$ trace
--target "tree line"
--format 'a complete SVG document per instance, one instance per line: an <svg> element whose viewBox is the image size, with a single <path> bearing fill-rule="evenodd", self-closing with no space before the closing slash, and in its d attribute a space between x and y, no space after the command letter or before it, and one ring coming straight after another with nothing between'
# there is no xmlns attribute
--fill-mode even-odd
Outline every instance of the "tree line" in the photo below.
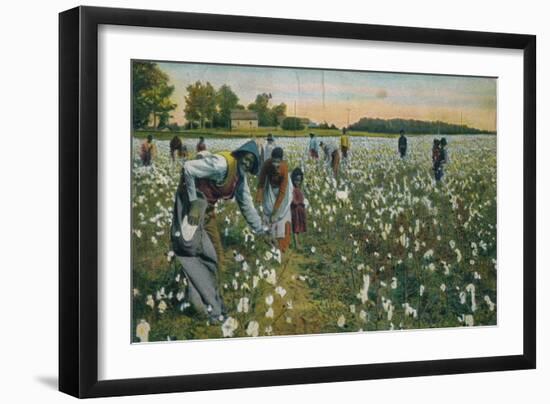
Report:
<svg viewBox="0 0 550 404"><path fill-rule="evenodd" d="M287 107L285 103L271 105L272 93L264 93L258 94L253 102L245 106L239 103L239 98L229 85L225 84L216 89L210 82L197 81L186 87L187 93L184 99L185 103L183 110L187 123L187 128L231 128L231 110L247 110L256 112L259 126L278 126L285 119ZM156 63L150 62L135 61L132 66L133 98L133 129L141 129L151 127L157 129L169 128L177 130L177 124L169 122L171 117L170 112L177 108L177 104L170 102L175 86L169 86L169 76L161 70Z"/></svg>
<svg viewBox="0 0 550 404"><path fill-rule="evenodd" d="M440 121L426 121L410 119L402 119L398 118L392 119L385 119L364 117L347 128L352 131L364 131L374 133L385 133L398 134L402 129L409 134L436 134L440 133L445 134L494 134L495 132L470 127L466 125L453 124Z"/></svg>

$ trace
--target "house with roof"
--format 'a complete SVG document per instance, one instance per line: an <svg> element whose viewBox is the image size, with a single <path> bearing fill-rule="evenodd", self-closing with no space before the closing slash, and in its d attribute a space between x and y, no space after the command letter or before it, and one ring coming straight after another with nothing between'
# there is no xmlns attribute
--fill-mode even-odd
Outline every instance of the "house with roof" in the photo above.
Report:
<svg viewBox="0 0 550 404"><path fill-rule="evenodd" d="M255 111L241 110L232 110L230 115L231 123L231 129L245 129L258 128L258 115Z"/></svg>

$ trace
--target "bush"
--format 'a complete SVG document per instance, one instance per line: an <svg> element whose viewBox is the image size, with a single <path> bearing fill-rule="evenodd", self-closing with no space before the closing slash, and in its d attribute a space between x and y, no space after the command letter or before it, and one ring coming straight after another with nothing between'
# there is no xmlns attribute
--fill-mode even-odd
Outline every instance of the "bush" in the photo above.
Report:
<svg viewBox="0 0 550 404"><path fill-rule="evenodd" d="M291 117L287 117L283 119L281 127L285 130L301 130L305 129L305 125L301 122L300 118Z"/></svg>

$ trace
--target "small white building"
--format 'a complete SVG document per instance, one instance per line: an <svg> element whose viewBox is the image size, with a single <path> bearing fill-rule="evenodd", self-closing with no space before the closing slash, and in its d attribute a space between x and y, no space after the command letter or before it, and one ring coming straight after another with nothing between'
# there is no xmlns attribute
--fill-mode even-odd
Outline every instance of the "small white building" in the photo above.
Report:
<svg viewBox="0 0 550 404"><path fill-rule="evenodd" d="M258 128L258 115L255 111L241 110L232 110L231 113L231 129L245 129Z"/></svg>

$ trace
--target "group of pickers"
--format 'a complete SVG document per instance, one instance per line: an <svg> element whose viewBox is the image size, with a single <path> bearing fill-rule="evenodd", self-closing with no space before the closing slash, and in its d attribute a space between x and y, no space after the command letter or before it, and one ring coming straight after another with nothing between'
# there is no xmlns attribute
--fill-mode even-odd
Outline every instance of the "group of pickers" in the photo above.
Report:
<svg viewBox="0 0 550 404"><path fill-rule="evenodd" d="M202 136L196 146L196 158L189 159L188 150L177 136L170 141L170 154L173 162L180 161L182 165L181 177L176 191L170 235L173 252L182 266L188 284L187 299L197 314L205 316L211 324L223 321L227 313L218 287L218 273L221 269L224 255L222 241L218 226L215 205L220 200L235 200L247 224L257 236L284 254L290 246L292 233L295 248L300 249L299 235L307 231L305 199L302 190L304 173L300 167L294 168L290 174L288 164L284 157L284 150L277 145L273 136L268 134L265 145L256 140L249 140L235 150L212 153L207 150L205 141ZM319 160L319 149L323 150L325 161L332 170L334 177L338 176L341 155L346 162L350 154L350 140L344 129L341 134L339 148L326 141L318 141L314 134L310 134L308 152L310 159ZM444 137L433 151L434 170L437 181L443 176L442 166L446 160L445 141ZM151 135L141 146L140 155L143 165L150 165L157 151ZM258 175L257 193L252 198L247 179L248 175ZM407 151L407 141L402 130L398 145L399 154L404 158ZM261 210L256 208L254 201L261 206Z"/></svg>

